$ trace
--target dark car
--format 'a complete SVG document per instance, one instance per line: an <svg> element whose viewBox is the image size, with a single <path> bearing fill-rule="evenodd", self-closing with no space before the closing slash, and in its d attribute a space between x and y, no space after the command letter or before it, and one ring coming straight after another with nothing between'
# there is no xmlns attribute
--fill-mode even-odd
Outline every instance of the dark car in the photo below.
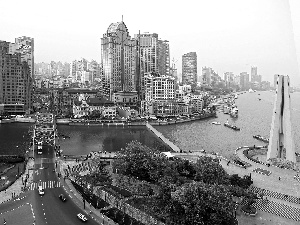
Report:
<svg viewBox="0 0 300 225"><path fill-rule="evenodd" d="M62 194L60 194L59 197L64 203L66 201L66 197Z"/></svg>

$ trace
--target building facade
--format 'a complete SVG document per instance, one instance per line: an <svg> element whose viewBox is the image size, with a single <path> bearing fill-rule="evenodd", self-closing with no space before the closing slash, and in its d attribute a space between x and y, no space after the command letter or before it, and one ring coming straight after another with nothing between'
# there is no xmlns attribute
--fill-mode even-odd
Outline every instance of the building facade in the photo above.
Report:
<svg viewBox="0 0 300 225"><path fill-rule="evenodd" d="M154 100L170 100L175 98L175 78L170 76L157 76L150 73L149 73L145 75L145 100L146 102L150 102Z"/></svg>
<svg viewBox="0 0 300 225"><path fill-rule="evenodd" d="M248 90L250 87L249 74L246 72L241 72L240 75L240 83L239 81L240 85L241 90Z"/></svg>
<svg viewBox="0 0 300 225"><path fill-rule="evenodd" d="M25 36L21 36L23 37L15 38L15 43L10 43L9 50L9 54L20 53L21 57L21 61L23 61L27 63L29 67L30 71L30 75L34 82L34 38L27 37Z"/></svg>
<svg viewBox="0 0 300 225"><path fill-rule="evenodd" d="M16 52L13 54L9 54L11 45L11 43L3 41L0 41L0 104L23 104L25 111L29 112L32 106L32 82L31 71L29 66L26 61L22 60L22 53Z"/></svg>
<svg viewBox="0 0 300 225"><path fill-rule="evenodd" d="M124 22L112 23L108 28L106 32L101 39L101 51L103 70L103 94L112 100L113 93L120 91L135 91L136 89L135 79L136 71L136 40L132 39Z"/></svg>
<svg viewBox="0 0 300 225"><path fill-rule="evenodd" d="M170 75L170 57L169 46L169 42L166 40L158 40L158 71L160 75Z"/></svg>
<svg viewBox="0 0 300 225"><path fill-rule="evenodd" d="M191 53L187 53L182 56L182 80L183 84L197 84L197 56L196 52L189 52Z"/></svg>

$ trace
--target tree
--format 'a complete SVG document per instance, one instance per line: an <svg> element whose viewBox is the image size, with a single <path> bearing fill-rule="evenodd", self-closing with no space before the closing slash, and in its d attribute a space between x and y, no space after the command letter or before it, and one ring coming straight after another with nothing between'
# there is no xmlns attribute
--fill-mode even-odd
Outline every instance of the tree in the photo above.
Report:
<svg viewBox="0 0 300 225"><path fill-rule="evenodd" d="M231 223L233 216L234 205L231 194L226 186L216 184L212 185L206 184L202 182L192 182L194 183L185 184L176 190L172 195L172 199L169 203L173 203L173 205L167 207L168 217L175 217L179 215L184 218L184 224L195 224L216 225L221 224L226 225ZM180 204L180 207L177 205Z"/></svg>
<svg viewBox="0 0 300 225"><path fill-rule="evenodd" d="M163 176L163 172L168 159L163 155L158 150L152 149L136 141L132 141L123 149L117 153L116 158L112 163L112 167L114 171L118 170L118 173L125 175L129 175L137 178L143 180L150 182L156 182Z"/></svg>
<svg viewBox="0 0 300 225"><path fill-rule="evenodd" d="M221 165L219 163L218 159L214 159L210 157L204 156L201 157L199 157L199 158L194 166L195 170L195 174L194 179L196 181L203 181L204 183L213 184L229 184L228 175Z"/></svg>

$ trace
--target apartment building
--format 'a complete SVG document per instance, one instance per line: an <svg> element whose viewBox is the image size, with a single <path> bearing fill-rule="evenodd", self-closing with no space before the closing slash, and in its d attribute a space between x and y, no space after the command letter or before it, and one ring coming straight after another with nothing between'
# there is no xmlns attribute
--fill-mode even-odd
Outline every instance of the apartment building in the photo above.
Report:
<svg viewBox="0 0 300 225"><path fill-rule="evenodd" d="M31 71L29 66L26 62L22 60L22 54L17 52L13 54L9 54L9 50L11 46L9 42L4 41L0 41L0 104L18 104L24 105L24 113L25 111L29 112L32 106L32 82Z"/></svg>
<svg viewBox="0 0 300 225"><path fill-rule="evenodd" d="M187 53L182 56L182 80L183 84L189 84L193 85L197 84L197 56L196 52L189 52L191 53Z"/></svg>

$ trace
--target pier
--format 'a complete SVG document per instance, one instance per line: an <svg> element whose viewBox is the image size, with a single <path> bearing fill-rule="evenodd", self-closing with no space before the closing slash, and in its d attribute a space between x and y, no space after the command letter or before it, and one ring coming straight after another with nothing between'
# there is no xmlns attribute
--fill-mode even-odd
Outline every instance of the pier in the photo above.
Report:
<svg viewBox="0 0 300 225"><path fill-rule="evenodd" d="M182 150L181 150L169 140L166 138L151 125L148 123L146 123L146 125L147 129L154 133L157 137L161 139L165 144L175 152L182 152Z"/></svg>

